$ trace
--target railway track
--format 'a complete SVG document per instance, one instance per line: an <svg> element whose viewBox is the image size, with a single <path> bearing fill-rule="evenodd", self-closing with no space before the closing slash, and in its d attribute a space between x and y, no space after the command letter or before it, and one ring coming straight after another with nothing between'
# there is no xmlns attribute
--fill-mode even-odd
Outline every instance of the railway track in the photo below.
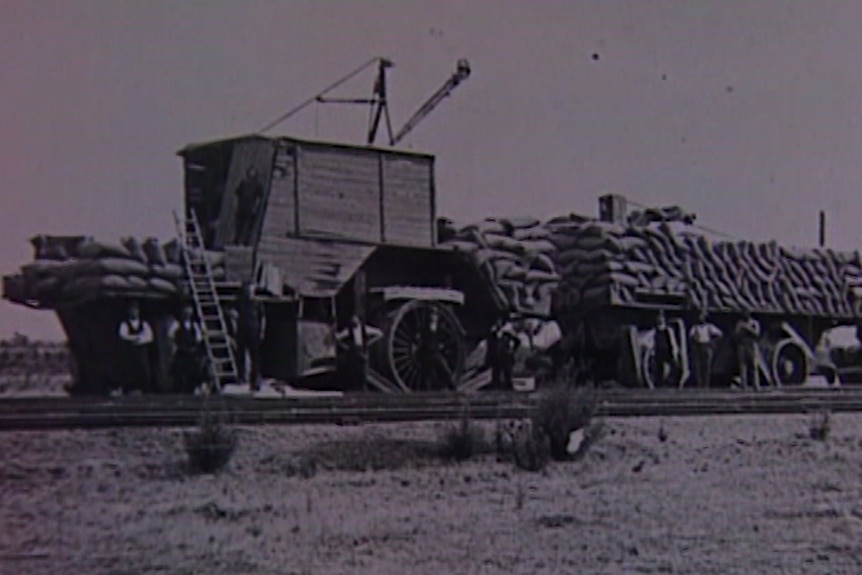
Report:
<svg viewBox="0 0 862 575"><path fill-rule="evenodd" d="M211 413L230 423L241 425L354 424L366 422L393 422L458 419L466 412L472 419L507 419L529 417L539 400L539 394L488 392L469 395L443 394L384 395L363 394L328 397L261 399L238 397L205 398L185 396L163 396L112 398L0 398L0 431L118 428L125 427L185 427L198 425L204 413ZM833 412L862 412L862 389L837 389L786 388L756 392L729 390L596 390L587 393L595 401L596 415L610 417L807 413L827 410Z"/></svg>

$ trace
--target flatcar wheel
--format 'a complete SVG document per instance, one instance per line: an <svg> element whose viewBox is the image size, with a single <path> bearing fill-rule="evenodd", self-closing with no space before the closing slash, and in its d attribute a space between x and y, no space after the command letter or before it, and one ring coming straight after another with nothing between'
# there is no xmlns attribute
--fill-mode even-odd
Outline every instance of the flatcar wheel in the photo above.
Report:
<svg viewBox="0 0 862 575"><path fill-rule="evenodd" d="M463 372L466 352L463 331L458 319L448 307L434 302L412 300L391 311L385 336L386 348L385 352L389 370L397 385L405 392L456 388ZM429 338L428 327L435 311L437 315L436 343Z"/></svg>
<svg viewBox="0 0 862 575"><path fill-rule="evenodd" d="M774 381L781 385L803 385L808 377L809 365L808 358L804 350L794 341L787 339L778 342L772 352L770 365Z"/></svg>

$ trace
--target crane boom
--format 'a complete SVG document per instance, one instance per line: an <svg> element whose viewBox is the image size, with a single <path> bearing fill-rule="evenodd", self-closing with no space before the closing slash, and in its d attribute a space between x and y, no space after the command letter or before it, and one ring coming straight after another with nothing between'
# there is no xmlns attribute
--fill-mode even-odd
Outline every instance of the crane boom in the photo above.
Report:
<svg viewBox="0 0 862 575"><path fill-rule="evenodd" d="M462 82L470 76L471 70L470 66L467 60L462 59L458 61L456 71L444 84L440 89L436 92L416 111L395 136L391 138L390 145L394 146L404 138L409 133L431 112Z"/></svg>

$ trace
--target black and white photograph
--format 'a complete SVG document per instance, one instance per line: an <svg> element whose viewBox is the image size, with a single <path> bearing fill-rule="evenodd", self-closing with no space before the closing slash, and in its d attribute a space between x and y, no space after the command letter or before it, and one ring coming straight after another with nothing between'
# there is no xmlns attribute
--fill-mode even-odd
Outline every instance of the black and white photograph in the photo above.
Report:
<svg viewBox="0 0 862 575"><path fill-rule="evenodd" d="M0 0L0 574L196 575L793 574L862 574L862 24L862 3L851 0Z"/></svg>

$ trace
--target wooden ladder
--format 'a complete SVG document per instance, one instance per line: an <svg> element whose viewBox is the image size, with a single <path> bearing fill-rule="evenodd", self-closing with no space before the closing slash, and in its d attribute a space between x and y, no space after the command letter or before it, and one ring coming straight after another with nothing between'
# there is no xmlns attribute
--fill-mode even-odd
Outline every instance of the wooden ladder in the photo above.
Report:
<svg viewBox="0 0 862 575"><path fill-rule="evenodd" d="M226 384L236 384L240 382L237 364L224 313L217 291L210 264L206 255L199 224L194 210L190 210L187 217L183 220L174 212L175 221L181 242L184 267L195 309L202 327L203 338L208 360L208 367L212 386L209 390L219 392Z"/></svg>

